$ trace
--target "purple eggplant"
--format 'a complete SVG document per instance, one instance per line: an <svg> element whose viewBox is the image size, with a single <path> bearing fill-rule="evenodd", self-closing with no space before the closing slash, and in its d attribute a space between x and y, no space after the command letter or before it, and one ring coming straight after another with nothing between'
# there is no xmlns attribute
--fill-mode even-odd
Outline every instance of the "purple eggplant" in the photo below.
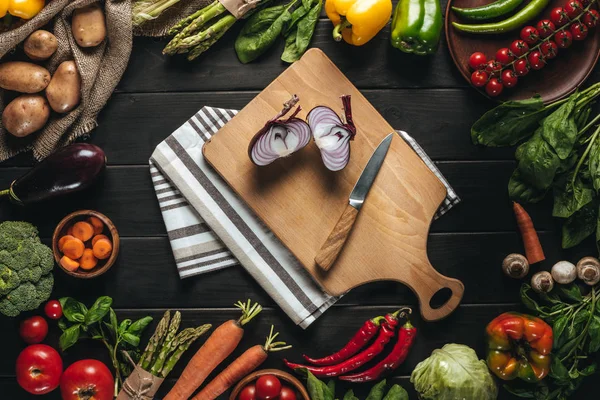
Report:
<svg viewBox="0 0 600 400"><path fill-rule="evenodd" d="M106 168L106 157L104 151L97 146L85 143L77 143L61 148L36 165L24 175L12 182L10 188L0 192L0 196L8 195L13 202L22 205L28 205L86 189L94 183Z"/></svg>

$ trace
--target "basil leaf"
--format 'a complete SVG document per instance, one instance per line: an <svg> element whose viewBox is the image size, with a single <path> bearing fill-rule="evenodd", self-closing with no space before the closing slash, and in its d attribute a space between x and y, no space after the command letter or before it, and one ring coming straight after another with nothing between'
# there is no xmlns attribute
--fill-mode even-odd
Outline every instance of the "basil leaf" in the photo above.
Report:
<svg viewBox="0 0 600 400"><path fill-rule="evenodd" d="M568 218L562 228L562 245L563 249L574 247L580 243L597 230L598 207L594 201L585 206Z"/></svg>
<svg viewBox="0 0 600 400"><path fill-rule="evenodd" d="M386 384L386 380L385 379L380 382L374 385L366 398L366 400L382 400L384 396Z"/></svg>
<svg viewBox="0 0 600 400"><path fill-rule="evenodd" d="M102 320L108 313L111 307L112 303L112 298L108 296L100 296L95 302L86 314L85 317L85 324L89 326L90 325L97 322Z"/></svg>
<svg viewBox="0 0 600 400"><path fill-rule="evenodd" d="M118 336L118 323L116 314L112 308L110 308L109 313L109 319L112 330L114 332L115 338Z"/></svg>
<svg viewBox="0 0 600 400"><path fill-rule="evenodd" d="M307 375L307 389L309 393L311 400L335 400L335 395L330 390L328 386L313 375L310 371L306 371Z"/></svg>
<svg viewBox="0 0 600 400"><path fill-rule="evenodd" d="M528 292L531 288L529 284L523 284L520 289L520 294L521 300L525 307L532 311L535 311L539 312L540 311L540 307L536 301L529 296Z"/></svg>
<svg viewBox="0 0 600 400"><path fill-rule="evenodd" d="M574 113L577 96L571 96L567 102L562 105L555 111L546 117L542 123L542 137L554 150L560 159L565 159L570 155L572 151L578 136L578 128L575 122Z"/></svg>
<svg viewBox="0 0 600 400"><path fill-rule="evenodd" d="M343 400L359 400L354 394L353 390L348 390L345 395L344 394Z"/></svg>
<svg viewBox="0 0 600 400"><path fill-rule="evenodd" d="M335 394L335 382L334 380L330 380L327 384L327 386L329 390L332 394Z"/></svg>
<svg viewBox="0 0 600 400"><path fill-rule="evenodd" d="M383 400L409 400L409 397L407 392L404 388L397 384L394 384L390 389L387 394L384 398Z"/></svg>
<svg viewBox="0 0 600 400"><path fill-rule="evenodd" d="M588 352L593 353L600 350L600 316L594 315L592 319L588 328L589 343L588 344Z"/></svg>
<svg viewBox="0 0 600 400"><path fill-rule="evenodd" d="M535 188L526 182L521 179L520 172L517 168L513 173L509 181L508 186L508 190L510 199L516 201L520 203L535 203L541 201L545 196L548 190L540 190Z"/></svg>
<svg viewBox="0 0 600 400"><path fill-rule="evenodd" d="M490 147L511 146L532 135L540 122L546 114L543 102L539 95L529 99L517 101L507 101L487 112L477 121L473 125L471 129L471 136L473 143Z"/></svg>
<svg viewBox="0 0 600 400"><path fill-rule="evenodd" d="M151 323L153 319L152 317L147 316L145 317L140 319L134 322L128 327L127 332L134 335L139 336L140 336L146 327Z"/></svg>
<svg viewBox="0 0 600 400"><path fill-rule="evenodd" d="M63 314L66 319L71 322L84 322L85 316L88 311L85 305L70 297L65 297L58 300L60 301L63 313Z"/></svg>
<svg viewBox="0 0 600 400"><path fill-rule="evenodd" d="M61 335L59 339L59 346L62 351L66 350L75 344L79 338L80 334L80 324L76 324L66 329Z"/></svg>
<svg viewBox="0 0 600 400"><path fill-rule="evenodd" d="M573 173L564 175L560 178L560 182L554 188L554 202L552 215L555 217L565 218L569 217L593 200L594 192L590 185L584 184L581 179L577 178L572 184L572 179Z"/></svg>
<svg viewBox="0 0 600 400"><path fill-rule="evenodd" d="M538 190L544 190L550 187L561 164L561 160L548 143L543 139L541 127L536 132L532 138L518 147L515 154L516 159L519 161L518 168L520 172L520 176L523 181L528 183Z"/></svg>
<svg viewBox="0 0 600 400"><path fill-rule="evenodd" d="M294 30L291 31L286 38L284 51L280 59L285 62L292 63L298 60L304 53L310 44L317 23L321 12L322 4L322 0L318 0L316 5L313 6L310 10L297 24Z"/></svg>
<svg viewBox="0 0 600 400"><path fill-rule="evenodd" d="M65 318L61 318L58 322L58 326L61 330L62 331L66 330L68 327L67 320Z"/></svg>
<svg viewBox="0 0 600 400"><path fill-rule="evenodd" d="M125 333L131 324L132 323L131 319L126 319L122 321L121 322L118 329L118 333L122 335L123 334Z"/></svg>
<svg viewBox="0 0 600 400"><path fill-rule="evenodd" d="M579 302L583 300L583 297L579 288L578 284L571 284L567 285L559 285L558 289L563 297L574 301ZM581 313L577 315L580 319L588 319L580 317ZM573 322L581 322L577 318Z"/></svg>
<svg viewBox="0 0 600 400"><path fill-rule="evenodd" d="M139 345L140 341L140 337L130 333L126 332L121 335L123 341L124 341L134 347L136 347Z"/></svg>

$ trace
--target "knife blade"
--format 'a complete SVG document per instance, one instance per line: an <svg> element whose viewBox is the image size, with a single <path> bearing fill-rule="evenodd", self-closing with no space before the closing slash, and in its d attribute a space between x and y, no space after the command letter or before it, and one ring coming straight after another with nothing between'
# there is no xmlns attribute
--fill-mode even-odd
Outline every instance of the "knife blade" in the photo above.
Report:
<svg viewBox="0 0 600 400"><path fill-rule="evenodd" d="M325 271L329 270L339 255L351 231L359 211L364 203L367 195L383 163L392 141L394 133L390 133L381 142L374 151L357 181L349 197L349 201L345 209L337 223L325 242L315 257L315 261L318 266Z"/></svg>

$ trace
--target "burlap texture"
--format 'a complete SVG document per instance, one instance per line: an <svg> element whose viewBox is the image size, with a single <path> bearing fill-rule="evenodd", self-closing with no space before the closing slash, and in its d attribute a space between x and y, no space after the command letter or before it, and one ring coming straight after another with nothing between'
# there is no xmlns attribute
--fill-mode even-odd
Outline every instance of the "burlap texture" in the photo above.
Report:
<svg viewBox="0 0 600 400"><path fill-rule="evenodd" d="M121 390L118 395L116 400L152 400L164 380L165 379L157 377L146 371L139 366L136 366L134 370L125 381Z"/></svg>
<svg viewBox="0 0 600 400"><path fill-rule="evenodd" d="M107 39L101 45L91 48L81 48L76 44L71 32L71 15L74 10L99 0L53 0L34 18L19 28L0 34L0 58L16 47L32 32L54 21L53 32L58 40L59 46L57 51L45 65L52 74L58 65L65 60L74 60L82 77L82 99L80 105L68 114L59 114L53 113L48 123L41 131L24 138L14 138L0 126L0 162L19 153L32 149L34 157L40 161L59 147L63 146L88 133L97 126L96 117L111 95L124 73L131 53L132 43L131 0L109 0L101 1L104 9L107 27ZM4 93L0 93L0 112L4 107Z"/></svg>
<svg viewBox="0 0 600 400"><path fill-rule="evenodd" d="M133 31L135 36L141 36L158 37L166 35L168 30L180 20L188 16L209 4L212 3L212 0L180 0L179 2L166 10L158 17L155 19L146 21L141 27L134 27Z"/></svg>

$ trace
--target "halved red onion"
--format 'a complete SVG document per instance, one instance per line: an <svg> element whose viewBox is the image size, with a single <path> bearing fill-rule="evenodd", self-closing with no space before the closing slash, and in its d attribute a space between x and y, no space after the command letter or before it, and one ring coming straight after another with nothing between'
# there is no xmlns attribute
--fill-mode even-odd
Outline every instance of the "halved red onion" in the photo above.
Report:
<svg viewBox="0 0 600 400"><path fill-rule="evenodd" d="M337 113L330 108L325 106L318 106L312 109L306 117L316 144L320 150L323 162L328 169L332 171L338 171L344 168L348 163L350 156L350 140L353 140L356 133L356 128L352 119L350 100L351 95L344 95L342 99L346 122L344 123Z"/></svg>
<svg viewBox="0 0 600 400"><path fill-rule="evenodd" d="M288 102L284 103L284 107L281 112L267 122L263 128L254 136L250 143L248 151L251 161L258 166L264 166L269 164L280 158L285 157L303 148L309 143L311 136L310 128L306 122L296 117L301 109L299 105L288 119L282 119L294 106L299 100L295 94Z"/></svg>

